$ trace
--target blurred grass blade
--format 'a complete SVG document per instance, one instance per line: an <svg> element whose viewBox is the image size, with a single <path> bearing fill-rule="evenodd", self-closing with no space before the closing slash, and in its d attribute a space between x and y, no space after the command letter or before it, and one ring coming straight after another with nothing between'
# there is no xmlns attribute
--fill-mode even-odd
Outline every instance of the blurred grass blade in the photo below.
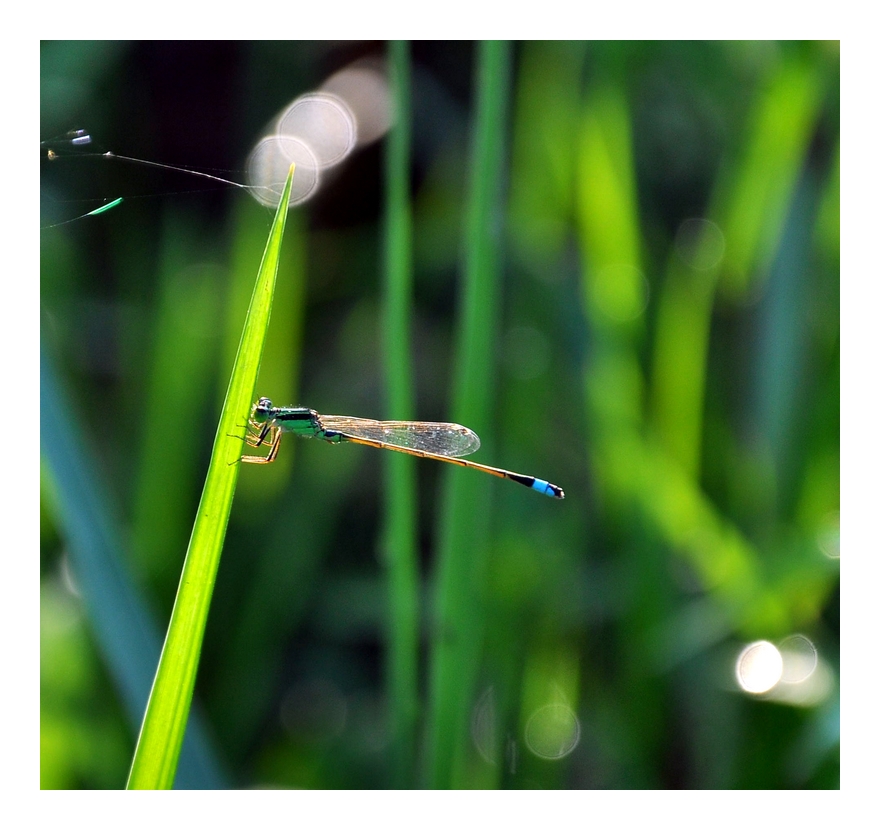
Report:
<svg viewBox="0 0 880 830"><path fill-rule="evenodd" d="M74 577L88 612L88 619L133 728L137 729L149 695L150 686L161 647L160 630L126 566L121 534L109 496L100 479L82 435L72 415L73 407L60 385L46 347L41 340L40 361L40 435L41 451L60 530L64 538ZM194 714L182 751L178 787L188 789L219 789L225 786L219 765L211 749L201 719Z"/></svg>
<svg viewBox="0 0 880 830"><path fill-rule="evenodd" d="M141 444L136 470L130 535L131 547L139 571L165 596L173 596L175 572L167 565L176 560L191 531L192 521L191 494L198 491L203 447L186 430L168 430L168 401L189 401L195 406L213 408L210 394L216 381L217 354L216 340L209 335L215 328L221 305L218 287L227 275L215 265L192 266L190 262L195 253L187 240L191 230L184 213L176 211L170 215L162 235L163 245L158 265L160 280L156 294L157 308L149 352L151 360L145 393L139 401Z"/></svg>
<svg viewBox="0 0 880 830"><path fill-rule="evenodd" d="M133 760L128 783L129 789L167 789L172 787L191 702L210 602L238 475L244 425L252 400L270 317L273 295L293 176L292 165L264 252L215 439L212 455L163 649ZM184 411L176 414L175 421L184 426L195 421L193 413Z"/></svg>
<svg viewBox="0 0 880 830"><path fill-rule="evenodd" d="M640 236L634 155L629 109L623 92L616 85L605 85L587 97L580 129L576 202L576 218L583 263L581 285L584 313L592 332L590 355L586 365L585 384L588 421L597 432L590 448L602 486L608 472L599 457L628 430L640 429L643 388L638 349L644 328L642 310L646 303Z"/></svg>
<svg viewBox="0 0 880 830"><path fill-rule="evenodd" d="M400 453L384 453L387 489L383 543L383 559L388 569L389 598L387 678L392 740L394 786L400 788L414 786L416 740L418 656L418 587L415 466L412 459ZM412 224L409 190L411 123L409 49L405 41L393 41L389 47L389 65L394 98L395 122L387 140L385 242L386 249L383 326L383 346L387 392L387 417L394 419L411 419L415 417L410 342L410 315L412 288Z"/></svg>
<svg viewBox="0 0 880 830"><path fill-rule="evenodd" d="M489 533L488 504L490 490L480 476L447 474L439 536L440 558L438 569L430 676L428 751L428 786L436 789L465 786L463 770L469 739L469 714L476 681L483 623L480 595ZM496 367L491 357L496 349L502 220L502 180L507 122L510 46L506 41L481 42L478 47L476 120L466 222L466 247L455 366L453 419L479 429L490 423Z"/></svg>
<svg viewBox="0 0 880 830"><path fill-rule="evenodd" d="M509 239L518 257L524 258L539 275L567 243L575 195L577 139L580 135L581 87L571 80L580 76L588 48L585 42L529 41L520 45L512 135L509 211Z"/></svg>
<svg viewBox="0 0 880 830"><path fill-rule="evenodd" d="M739 299L766 275L770 260L775 255L793 196L820 115L822 102L828 86L827 67L793 52L770 74L750 116L748 139L737 162L722 176L710 210L726 236L726 251L720 275L721 287Z"/></svg>
<svg viewBox="0 0 880 830"><path fill-rule="evenodd" d="M708 267L693 267L674 252L670 257L658 305L653 375L653 418L668 450L694 477L700 474L703 416L712 311L717 303L716 290L741 301L764 282L777 248L816 123L827 82L824 70L805 63L795 54L790 54L770 73L750 115L746 140L738 156L721 174L708 213L723 235L723 256ZM711 240L699 239L698 245L712 245ZM708 230L713 235L719 232L709 224Z"/></svg>

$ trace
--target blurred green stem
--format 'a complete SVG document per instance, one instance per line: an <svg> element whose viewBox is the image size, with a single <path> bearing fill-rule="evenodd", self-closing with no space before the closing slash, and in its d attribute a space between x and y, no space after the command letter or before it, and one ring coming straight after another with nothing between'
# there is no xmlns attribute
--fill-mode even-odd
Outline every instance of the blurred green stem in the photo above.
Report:
<svg viewBox="0 0 880 830"><path fill-rule="evenodd" d="M73 575L88 612L89 622L134 731L140 724L161 647L161 632L126 563L128 559L112 499L100 476L74 415L75 409L59 380L47 345L41 336L40 353L40 443L60 532L64 537ZM221 769L210 745L204 723L198 713L194 712L182 747L177 785L182 789L219 789L225 786Z"/></svg>
<svg viewBox="0 0 880 830"><path fill-rule="evenodd" d="M705 237L720 230L724 243L722 256L702 267L692 267L673 249L658 305L653 373L653 418L656 429L671 455L691 476L700 477L704 405L712 314L719 287L728 296L742 300L764 282L781 237L782 229L815 127L827 81L823 71L806 63L796 52L789 52L771 72L749 118L751 128L746 131L747 141L721 175L707 215L718 224L716 230L707 225L705 233L694 242L695 261L701 264L700 247L712 243Z"/></svg>
<svg viewBox="0 0 880 830"><path fill-rule="evenodd" d="M388 573L389 597L387 679L393 751L393 784L399 788L414 786L417 711L418 639L418 589L415 467L411 458L397 453L384 453L387 486L383 551ZM405 41L393 41L388 48L395 121L387 140L383 338L388 418L411 420L414 416L412 370L410 352L410 314L412 287L412 222L409 195L409 174L411 127L409 48Z"/></svg>
<svg viewBox="0 0 880 830"><path fill-rule="evenodd" d="M488 501L491 490L480 477L456 471L445 476L443 521L439 529L439 559L429 675L430 693L427 744L427 786L434 788L460 787L466 784L466 750L470 746L469 717L476 680L482 635L482 582L489 536ZM505 157L510 56L509 43L489 40L478 45L476 110L471 182L468 195L464 273L457 337L453 415L458 422L474 426L479 431L490 423L496 367L492 356L496 350L501 237L503 229L502 174Z"/></svg>

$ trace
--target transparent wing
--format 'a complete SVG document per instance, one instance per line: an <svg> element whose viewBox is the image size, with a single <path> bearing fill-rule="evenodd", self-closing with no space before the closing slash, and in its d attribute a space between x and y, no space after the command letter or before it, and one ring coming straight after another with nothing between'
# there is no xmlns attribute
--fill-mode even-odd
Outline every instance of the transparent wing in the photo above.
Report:
<svg viewBox="0 0 880 830"><path fill-rule="evenodd" d="M414 421L381 421L343 416L330 416L320 415L319 419L322 427L327 432L336 433L356 439L363 439L405 449L427 452L446 457L461 457L475 452L480 447L480 440L476 433L466 427L457 424Z"/></svg>

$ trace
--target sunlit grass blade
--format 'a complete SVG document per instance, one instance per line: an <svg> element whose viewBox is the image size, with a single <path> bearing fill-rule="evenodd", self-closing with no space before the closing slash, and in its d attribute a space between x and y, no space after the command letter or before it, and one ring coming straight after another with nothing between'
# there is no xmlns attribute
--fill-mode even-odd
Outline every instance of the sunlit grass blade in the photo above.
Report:
<svg viewBox="0 0 880 830"><path fill-rule="evenodd" d="M215 438L211 459L163 649L133 760L128 782L129 789L167 789L172 787L190 708L206 621L238 475L244 425L253 395L270 317L273 295L293 176L292 166L279 204L260 267ZM184 411L171 418L173 423L188 424L190 413Z"/></svg>
<svg viewBox="0 0 880 830"><path fill-rule="evenodd" d="M284 545L273 544L250 566L250 578L239 601L239 613L225 640L225 660L216 670L212 711L215 718L229 727L224 732L224 746L231 754L244 753L274 701L275 689L271 681L281 657L280 645L299 619L294 594L304 569L308 570L313 556L301 556L293 564ZM272 320L263 350L273 358L261 364L260 385L289 400L299 399L299 376L304 352L303 341L306 301L307 268L306 213L291 210L287 219L279 268L285 277L277 282L273 301ZM266 236L266 213L257 203L238 202L231 228L235 240L230 258L232 277L222 338L225 366L234 360L241 332L241 320L248 307L253 284L252 263L259 258ZM289 483L297 447L291 445L276 464L260 470L258 475L243 476L236 490L236 514L252 528L261 527L267 515L276 509L276 499ZM275 522L272 535L301 538L304 527L292 528L284 522ZM248 704L242 705L241 688L248 685ZM278 626L278 618L286 619L286 627ZM255 677L262 677L264 682L254 682ZM309 549L315 557L320 552Z"/></svg>

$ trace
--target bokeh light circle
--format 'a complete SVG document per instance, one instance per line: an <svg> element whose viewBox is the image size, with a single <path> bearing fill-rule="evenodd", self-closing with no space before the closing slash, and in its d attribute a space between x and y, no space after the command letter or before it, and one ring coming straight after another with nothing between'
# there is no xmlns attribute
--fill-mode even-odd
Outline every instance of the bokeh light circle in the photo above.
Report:
<svg viewBox="0 0 880 830"><path fill-rule="evenodd" d="M358 62L341 70L330 77L321 87L321 92L330 93L346 103L357 124L357 145L362 146L380 138L389 130L392 120L391 92L383 66L367 62Z"/></svg>
<svg viewBox="0 0 880 830"><path fill-rule="evenodd" d="M705 271L716 267L723 259L726 247L725 235L717 224L709 220L701 218L689 218L681 223L676 234L675 243L676 252L683 262L689 267L699 271Z"/></svg>
<svg viewBox="0 0 880 830"><path fill-rule="evenodd" d="M538 709L530 716L525 729L525 740L528 747L534 754L542 758L554 760L563 758L574 750L580 739L580 724L574 712L569 706L562 704L549 704Z"/></svg>
<svg viewBox="0 0 880 830"><path fill-rule="evenodd" d="M746 646L740 653L736 662L735 672L738 683L743 690L752 694L762 694L767 692L779 682L783 673L783 659L779 649L771 643L766 641L757 641Z"/></svg>
<svg viewBox="0 0 880 830"><path fill-rule="evenodd" d="M817 534L817 542L820 549L829 559L840 559L840 516L839 512L835 511L826 516Z"/></svg>
<svg viewBox="0 0 880 830"><path fill-rule="evenodd" d="M298 139L310 148L320 168L337 164L353 150L357 142L357 128L355 120L347 104L337 96L324 92L316 92L303 95L296 99L278 119L277 134Z"/></svg>
<svg viewBox="0 0 880 830"><path fill-rule="evenodd" d="M253 197L268 207L277 208L288 174L291 163L296 165L289 205L294 205L305 201L315 192L319 180L317 160L309 147L299 139L288 136L275 135L263 138L256 146L249 156L246 164L246 172L249 186Z"/></svg>
<svg viewBox="0 0 880 830"><path fill-rule="evenodd" d="M813 643L806 636L799 634L795 634L786 638L781 642L779 647L783 660L783 672L781 678L781 682L792 684L802 683L810 677L816 669L818 664L818 652Z"/></svg>
<svg viewBox="0 0 880 830"><path fill-rule="evenodd" d="M622 263L604 266L590 283L591 298L597 307L609 318L617 322L626 322L636 319L644 312L648 305L649 285L642 271L633 265Z"/></svg>

